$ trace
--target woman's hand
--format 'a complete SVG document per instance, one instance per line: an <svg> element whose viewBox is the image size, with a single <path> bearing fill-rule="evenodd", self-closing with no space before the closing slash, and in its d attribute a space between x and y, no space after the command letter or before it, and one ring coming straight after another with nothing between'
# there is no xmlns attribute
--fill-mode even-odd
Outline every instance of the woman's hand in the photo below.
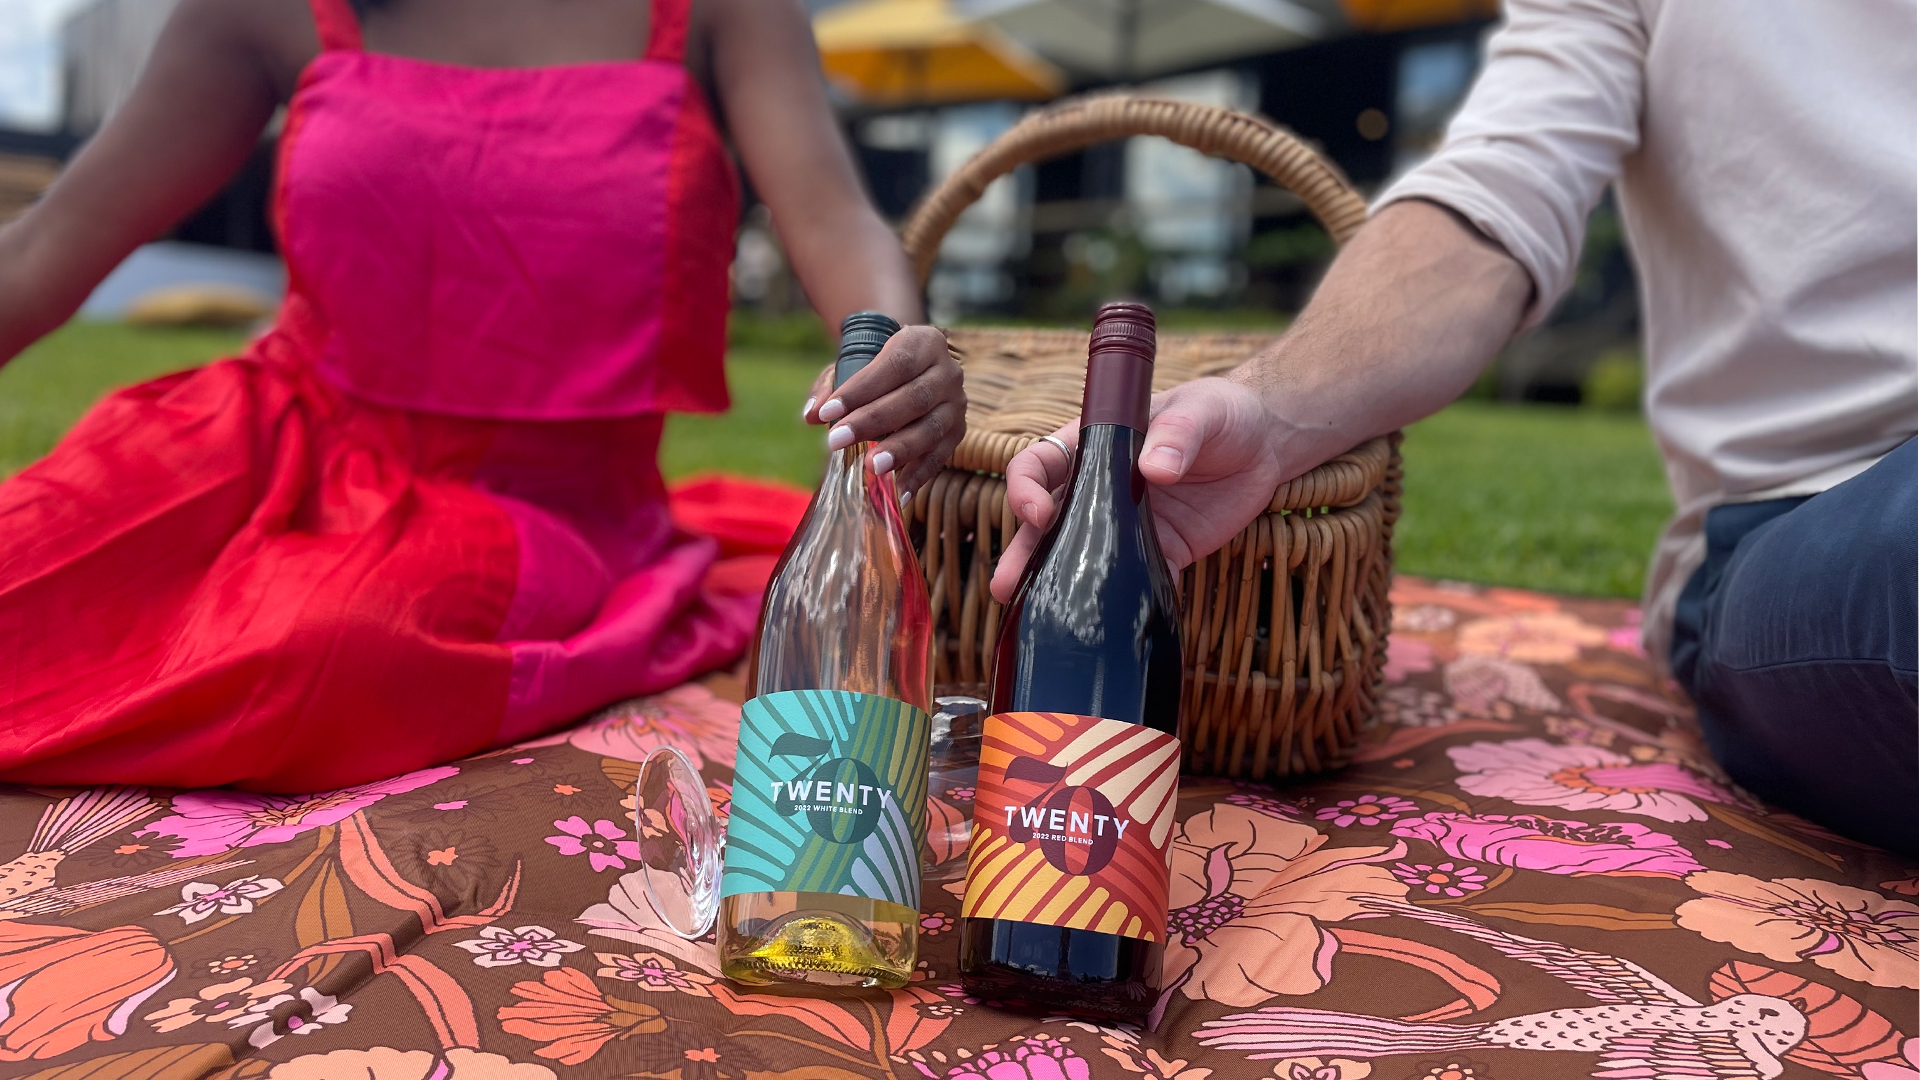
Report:
<svg viewBox="0 0 1920 1080"><path fill-rule="evenodd" d="M961 368L949 350L945 335L934 326L906 326L892 337L873 361L837 389L832 386L833 369L831 365L817 378L802 417L809 423L831 424L827 444L833 451L863 440L875 443L868 460L875 475L895 473L902 500L932 479L954 450L966 430L966 405Z"/></svg>
<svg viewBox="0 0 1920 1080"><path fill-rule="evenodd" d="M1221 547L1267 507L1284 474L1276 437L1284 425L1265 408L1256 392L1230 379L1208 378L1186 383L1155 397L1140 466L1143 476L1157 488L1152 499L1157 534L1165 557L1176 571ZM1010 601L1031 553L1056 513L1056 494L1069 479L1069 459L1053 444L1041 440L1020 453L1009 463L1007 497L1020 524L1017 535L996 566L991 588L995 598L1003 603ZM1077 445L1078 422L1052 433L1070 446Z"/></svg>

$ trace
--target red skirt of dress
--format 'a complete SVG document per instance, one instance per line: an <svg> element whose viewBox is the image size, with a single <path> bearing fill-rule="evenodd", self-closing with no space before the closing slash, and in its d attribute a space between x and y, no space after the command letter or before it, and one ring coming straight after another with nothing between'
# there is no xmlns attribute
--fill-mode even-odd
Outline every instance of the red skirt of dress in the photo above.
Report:
<svg viewBox="0 0 1920 1080"><path fill-rule="evenodd" d="M773 557L806 506L806 492L736 480L694 486L680 516L726 541L676 528L657 466L659 416L576 422L505 422L430 415L380 407L341 394L298 359L278 358L272 335L243 356L116 392L90 411L49 456L0 485L0 781L52 784L122 783L311 792L374 780L538 734L623 697L658 691L735 660L746 646Z"/></svg>

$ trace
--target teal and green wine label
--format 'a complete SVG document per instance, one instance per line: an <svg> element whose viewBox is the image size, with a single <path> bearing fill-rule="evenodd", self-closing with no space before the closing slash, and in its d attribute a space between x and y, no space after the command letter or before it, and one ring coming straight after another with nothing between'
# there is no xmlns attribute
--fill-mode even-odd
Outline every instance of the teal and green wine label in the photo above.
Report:
<svg viewBox="0 0 1920 1080"><path fill-rule="evenodd" d="M814 690L781 692L755 697L743 706L720 895L762 892L814 892L859 896L918 908L920 901L920 854L925 834L930 722L927 712L894 698L846 691Z"/></svg>

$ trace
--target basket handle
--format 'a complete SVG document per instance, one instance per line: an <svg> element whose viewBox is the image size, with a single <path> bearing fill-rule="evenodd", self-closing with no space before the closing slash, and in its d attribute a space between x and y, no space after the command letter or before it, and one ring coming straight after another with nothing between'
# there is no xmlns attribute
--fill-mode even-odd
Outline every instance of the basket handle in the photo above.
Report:
<svg viewBox="0 0 1920 1080"><path fill-rule="evenodd" d="M902 242L923 287L929 276L942 239L966 207L978 200L992 181L1024 164L1046 159L1109 140L1139 135L1157 135L1202 152L1250 165L1300 197L1338 245L1344 243L1366 221L1367 205L1327 160L1290 133L1259 117L1218 106L1125 94L1097 94L1068 99L1027 116L953 173L924 198L901 230Z"/></svg>

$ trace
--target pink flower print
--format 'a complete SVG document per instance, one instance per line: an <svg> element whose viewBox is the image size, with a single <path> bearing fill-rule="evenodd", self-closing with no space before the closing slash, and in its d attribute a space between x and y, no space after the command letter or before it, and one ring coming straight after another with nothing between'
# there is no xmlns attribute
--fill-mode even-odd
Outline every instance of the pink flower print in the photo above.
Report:
<svg viewBox="0 0 1920 1080"><path fill-rule="evenodd" d="M656 750L672 745L687 754L697 769L715 762L732 768L737 738L740 706L719 697L695 682L665 692L616 704L572 730L521 744L523 749L566 742L588 753L630 761L643 761Z"/></svg>
<svg viewBox="0 0 1920 1080"><path fill-rule="evenodd" d="M546 837L545 841L567 857L587 853L590 867L596 874L609 868L627 870L626 859L640 860L640 848L637 841L623 839L627 834L611 820L599 819L590 824L578 814L553 823L564 835Z"/></svg>
<svg viewBox="0 0 1920 1080"><path fill-rule="evenodd" d="M698 972L680 970L668 956L650 952L631 954L597 953L596 958L604 965L595 972L596 976L631 983L644 990L666 992L678 992L700 997L711 997L708 987L716 980Z"/></svg>
<svg viewBox="0 0 1920 1080"><path fill-rule="evenodd" d="M1380 701L1380 717L1386 724L1407 727L1439 727L1461 720L1461 713L1451 705L1447 696L1436 691L1424 690L1412 685L1394 686L1385 691Z"/></svg>
<svg viewBox="0 0 1920 1080"><path fill-rule="evenodd" d="M262 1049L289 1035L311 1035L325 1027L345 1023L354 1007L307 986L295 994L280 994L248 1004L243 1013L227 1021L229 1027L234 1029L251 1028L247 1041L254 1049Z"/></svg>
<svg viewBox="0 0 1920 1080"><path fill-rule="evenodd" d="M1920 1038L1908 1038L1902 1043L1901 1052L1902 1062L1881 1061L1869 1062L1860 1067L1864 1080L1920 1080Z"/></svg>
<svg viewBox="0 0 1920 1080"><path fill-rule="evenodd" d="M463 799L433 804L433 809L439 811L453 811L465 808L468 804L468 800Z"/></svg>
<svg viewBox="0 0 1920 1080"><path fill-rule="evenodd" d="M976 795L976 788L970 787L958 787L947 789L946 794L949 799L955 801L972 801Z"/></svg>
<svg viewBox="0 0 1920 1080"><path fill-rule="evenodd" d="M1622 625L1608 631L1606 643L1607 647L1644 659L1647 654L1642 644L1643 616L1642 610L1636 607L1627 610L1624 614Z"/></svg>
<svg viewBox="0 0 1920 1080"><path fill-rule="evenodd" d="M1595 746L1562 746L1533 738L1496 743L1482 742L1449 748L1448 755L1462 773L1457 786L1474 795L1504 799L1521 805L1552 806L1585 811L1611 811L1636 814L1670 822L1703 821L1708 816L1695 800L1733 804L1736 798L1727 789L1681 765L1669 762L1638 762L1628 756Z"/></svg>
<svg viewBox="0 0 1920 1080"><path fill-rule="evenodd" d="M1417 804L1405 798L1364 795L1356 799L1342 800L1334 805L1321 808L1315 815L1318 820L1331 822L1338 827L1348 827L1354 825L1375 826L1417 811Z"/></svg>
<svg viewBox="0 0 1920 1080"><path fill-rule="evenodd" d="M1240 806L1267 816L1289 819L1297 819L1302 812L1301 804L1297 801L1284 800L1271 795L1252 792L1235 792L1226 795L1226 802L1232 805Z"/></svg>
<svg viewBox="0 0 1920 1080"><path fill-rule="evenodd" d="M1403 682L1412 675L1432 671L1435 666L1435 650L1429 642L1418 638L1393 635L1388 638L1387 661L1383 673L1384 681L1391 684Z"/></svg>
<svg viewBox="0 0 1920 1080"><path fill-rule="evenodd" d="M1635 823L1619 822L1598 824L1528 815L1471 815L1440 811L1393 825L1394 836L1430 841L1451 857L1567 876L1654 876L1680 878L1705 867L1671 836Z"/></svg>
<svg viewBox="0 0 1920 1080"><path fill-rule="evenodd" d="M1437 864L1395 862L1392 872L1395 877L1406 883L1415 891L1422 891L1429 895L1444 895L1456 898L1463 897L1469 892L1484 890L1488 877L1477 865L1457 865L1450 861Z"/></svg>
<svg viewBox="0 0 1920 1080"><path fill-rule="evenodd" d="M458 766L442 766L413 772L386 780L312 795L280 796L224 790L186 791L172 797L173 815L157 820L136 834L176 837L181 842L169 852L175 859L218 854L239 848L284 842L315 829L338 822L389 796L414 790L458 774Z"/></svg>
<svg viewBox="0 0 1920 1080"><path fill-rule="evenodd" d="M181 888L181 902L154 913L158 915L178 915L187 924L196 923L215 914L242 915L254 910L255 902L282 890L284 884L276 879L250 875L233 881L222 887L205 882L189 883Z"/></svg>
<svg viewBox="0 0 1920 1080"><path fill-rule="evenodd" d="M557 967L563 954L579 951L584 947L577 943L557 938L554 932L542 926L528 925L509 930L498 925L481 928L478 937L455 943L456 947L475 954L474 964L487 969L525 964L545 968Z"/></svg>
<svg viewBox="0 0 1920 1080"><path fill-rule="evenodd" d="M1562 708L1561 702L1545 685L1539 674L1526 664L1507 659L1477 655L1463 655L1446 666L1443 677L1447 690L1462 713L1478 716L1500 715L1505 703L1539 712L1557 711Z"/></svg>
<svg viewBox="0 0 1920 1080"><path fill-rule="evenodd" d="M943 913L933 912L923 914L920 921L921 933L930 936L934 936L950 930L955 924L955 920L950 916Z"/></svg>
<svg viewBox="0 0 1920 1080"><path fill-rule="evenodd" d="M1420 633L1440 633L1452 628L1457 621L1457 614L1453 609L1435 604L1423 604L1402 608L1396 607L1393 613L1393 630Z"/></svg>
<svg viewBox="0 0 1920 1080"><path fill-rule="evenodd" d="M1016 1036L1009 1048L987 1050L946 1072L946 1080L1089 1080L1091 1074L1087 1061L1076 1054L1062 1041L1046 1035L1024 1037Z"/></svg>

